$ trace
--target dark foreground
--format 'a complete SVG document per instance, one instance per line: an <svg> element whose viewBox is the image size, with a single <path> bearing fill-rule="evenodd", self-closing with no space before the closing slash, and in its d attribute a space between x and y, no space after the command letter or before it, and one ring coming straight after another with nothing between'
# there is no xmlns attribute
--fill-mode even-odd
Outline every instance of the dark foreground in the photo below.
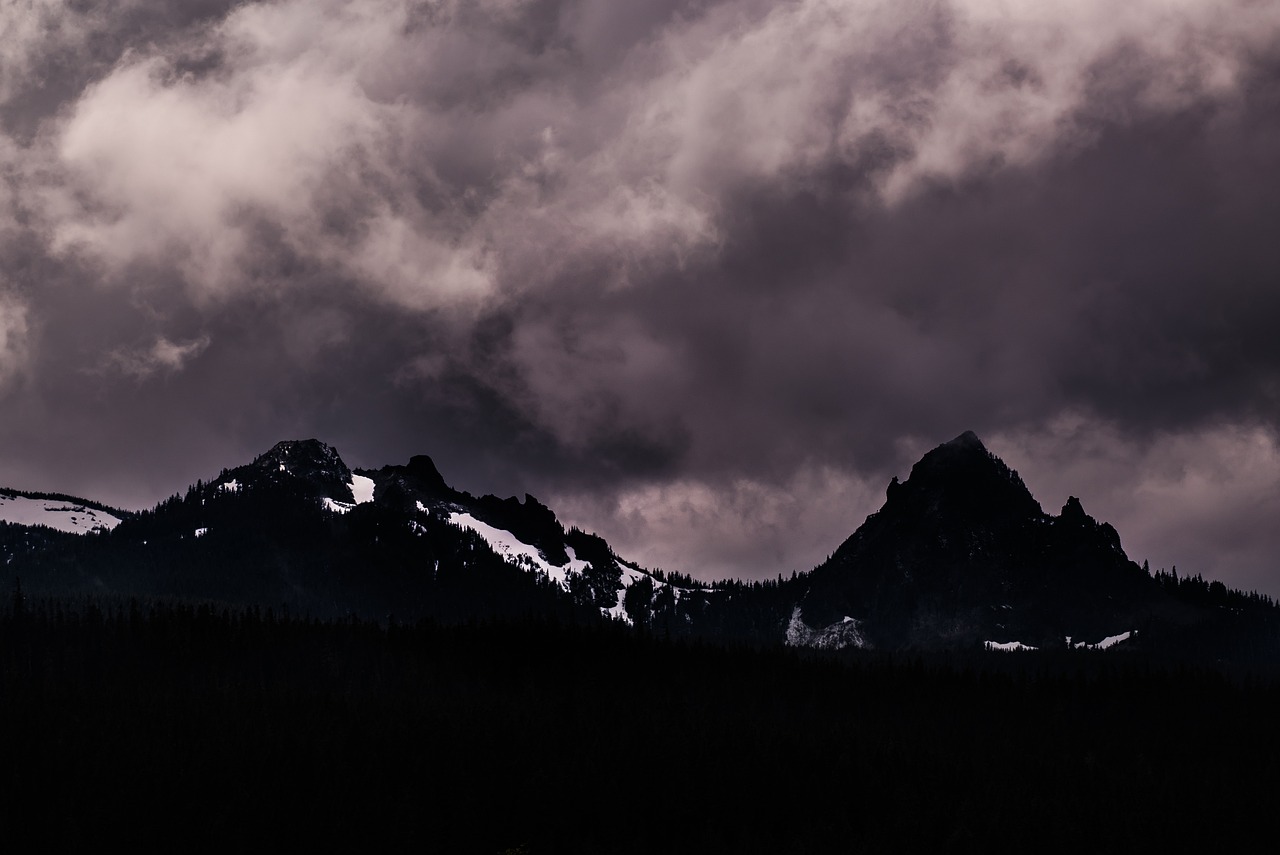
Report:
<svg viewBox="0 0 1280 855"><path fill-rule="evenodd" d="M583 628L536 622L444 627L312 622L259 612L159 603L42 602L0 612L0 817L7 843L82 849L117 841L150 848L279 844L467 853L788 853L942 851L1114 852L1207 845L1218 851L1245 850L1268 838L1280 750L1280 689L1272 679L1150 662L1125 653L997 654L927 661L909 657L814 658L779 650L735 650L663 641L610 626Z"/></svg>

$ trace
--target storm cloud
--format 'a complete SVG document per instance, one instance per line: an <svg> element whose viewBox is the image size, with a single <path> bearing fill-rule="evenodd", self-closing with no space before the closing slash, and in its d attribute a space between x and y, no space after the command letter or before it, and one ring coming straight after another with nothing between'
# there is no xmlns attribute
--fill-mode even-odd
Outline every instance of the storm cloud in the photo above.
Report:
<svg viewBox="0 0 1280 855"><path fill-rule="evenodd" d="M704 577L768 577L813 566L880 504L886 482L935 444L973 428L1017 469L1049 511L1078 494L1089 512L1116 524L1132 557L1280 594L1280 537L1267 522L1280 500L1280 193L1280 6L1257 2L1051 3L695 0L625 4L587 0L284 0L256 3L128 1L99 12L90 5L34 0L0 8L0 405L0 483L143 506L289 437L317 436L335 444L353 466L376 466L430 453L450 483L473 492L535 493L571 522L605 534L626 557Z"/></svg>

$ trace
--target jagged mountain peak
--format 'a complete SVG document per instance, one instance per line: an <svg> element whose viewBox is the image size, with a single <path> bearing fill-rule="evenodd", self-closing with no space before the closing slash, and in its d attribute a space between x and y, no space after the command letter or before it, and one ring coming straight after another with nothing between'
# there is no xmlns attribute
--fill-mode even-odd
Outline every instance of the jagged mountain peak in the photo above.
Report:
<svg viewBox="0 0 1280 855"><path fill-rule="evenodd" d="M949 442L944 443L942 447L965 448L972 448L977 450L986 451L985 447L975 432L971 430L967 430Z"/></svg>
<svg viewBox="0 0 1280 855"><path fill-rule="evenodd" d="M1060 519L1070 521L1079 521L1081 522L1093 519L1084 511L1080 498L1073 496L1069 496L1060 513Z"/></svg>
<svg viewBox="0 0 1280 855"><path fill-rule="evenodd" d="M253 464L265 468L280 467L287 471L291 471L296 468L323 468L334 471L349 471L336 448L314 438L299 440L286 440L278 442L269 450L256 458Z"/></svg>
<svg viewBox="0 0 1280 855"><path fill-rule="evenodd" d="M890 483L886 503L810 576L800 619L809 627L828 626L848 615L858 621L859 634L874 646L936 646L988 640L1040 643L1052 637L1126 631L1133 617L1149 600L1145 574L1125 556L1114 528L1087 516L1078 498L1069 498L1059 517L1047 515L1016 473L989 451L973 432L966 432L926 453L914 466L907 481Z"/></svg>
<svg viewBox="0 0 1280 855"><path fill-rule="evenodd" d="M410 459L406 469L407 473L414 477L423 488L436 490L443 492L449 489L448 485L430 456L426 455L414 455Z"/></svg>
<svg viewBox="0 0 1280 855"><path fill-rule="evenodd" d="M449 504L465 499L465 495L456 491L447 484L431 457L424 455L413 455L407 464L397 464L384 466L379 470L367 473L377 485L378 495L382 501L408 510L424 508L428 505Z"/></svg>
<svg viewBox="0 0 1280 855"><path fill-rule="evenodd" d="M995 455L989 451L974 432L966 431L950 441L941 444L925 454L912 468L910 479L930 479L971 474L975 471L988 470L1006 477L1011 470Z"/></svg>
<svg viewBox="0 0 1280 855"><path fill-rule="evenodd" d="M280 441L266 452L256 457L250 465L241 469L254 472L269 483L279 482L281 476L310 485L319 495L345 502L354 502L351 486L354 474L343 460L335 447L315 439Z"/></svg>
<svg viewBox="0 0 1280 855"><path fill-rule="evenodd" d="M1043 510L1015 471L987 449L975 433L967 431L929 451L914 465L906 482L899 483L896 478L890 484L885 511L936 515L940 513L964 522L991 516L1043 517Z"/></svg>
<svg viewBox="0 0 1280 855"><path fill-rule="evenodd" d="M1105 543L1113 552L1124 555L1118 532L1108 523L1098 521L1084 510L1079 498L1071 496L1064 505L1060 514L1056 519L1059 529L1089 532L1098 542Z"/></svg>

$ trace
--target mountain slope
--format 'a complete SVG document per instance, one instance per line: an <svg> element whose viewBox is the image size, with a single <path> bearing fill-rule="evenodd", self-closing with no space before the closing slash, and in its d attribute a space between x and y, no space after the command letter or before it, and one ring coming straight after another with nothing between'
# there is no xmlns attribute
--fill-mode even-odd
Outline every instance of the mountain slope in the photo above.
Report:
<svg viewBox="0 0 1280 855"><path fill-rule="evenodd" d="M93 501L63 494L27 492L0 488L0 522L24 526L43 526L65 532L76 534L110 530L130 514Z"/></svg>
<svg viewBox="0 0 1280 855"><path fill-rule="evenodd" d="M487 615L557 614L573 620L607 617L631 622L625 592L639 581L656 590L674 587L616 556L601 538L578 531L565 531L552 511L533 498L476 497L449 487L428 456L413 457L407 465L353 472L334 448L314 439L280 442L248 464L233 468L121 523L93 544L57 543L44 550L29 549L9 567L9 576L21 575L28 590L110 592L258 603L324 615L358 614L451 619Z"/></svg>
<svg viewBox="0 0 1280 855"><path fill-rule="evenodd" d="M1114 528L1091 519L1073 496L1057 517L1044 512L1018 476L968 432L924 455L905 482L891 481L885 504L808 577L807 591L798 604L800 618L808 626L825 626L852 617L869 647L969 645L987 640L1039 646L1064 645L1066 636L1094 640L1130 630L1156 607L1160 596L1145 572L1125 556Z"/></svg>
<svg viewBox="0 0 1280 855"><path fill-rule="evenodd" d="M354 614L410 620L540 615L575 621L619 620L670 636L824 648L1012 650L1106 644L1187 649L1280 650L1280 621L1271 601L1192 579L1149 574L1126 557L1114 528L1091 518L1073 496L1057 515L1045 513L1018 476L968 432L924 455L904 482L890 482L885 503L815 570L783 580L702 582L646 570L619 557L601 537L561 526L553 511L533 497L474 496L449 486L429 456L374 470L351 470L334 448L316 440L283 441L250 461L137 514L120 513L88 538L28 525L0 524L1 578L35 593L144 595L255 604L323 616ZM71 498L0 493L0 509L20 499L68 508L42 511L102 520L110 509Z"/></svg>

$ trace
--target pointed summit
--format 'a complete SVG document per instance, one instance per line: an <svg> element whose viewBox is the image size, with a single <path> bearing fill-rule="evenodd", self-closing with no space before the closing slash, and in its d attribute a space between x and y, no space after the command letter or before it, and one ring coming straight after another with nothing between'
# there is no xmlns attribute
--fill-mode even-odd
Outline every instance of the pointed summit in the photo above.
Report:
<svg viewBox="0 0 1280 855"><path fill-rule="evenodd" d="M944 446L955 447L969 447L979 449L986 451L985 447L975 432L971 430L967 430L952 440L944 444Z"/></svg>
<svg viewBox="0 0 1280 855"><path fill-rule="evenodd" d="M961 646L987 640L1019 641L1036 647L1071 635L1103 637L1123 630L1145 604L1145 574L1125 556L1113 529L1086 516L1078 499L1070 498L1059 519L1044 513L1019 476L968 431L928 452L916 463L906 481L890 483L887 501L811 576L799 618L808 627L829 627L846 616L856 621L863 640L875 647Z"/></svg>
<svg viewBox="0 0 1280 855"><path fill-rule="evenodd" d="M978 436L972 431L966 431L953 439L938 446L926 454L916 465L913 470L932 461L945 460L952 461L966 459L985 461L996 459L987 449Z"/></svg>
<svg viewBox="0 0 1280 855"><path fill-rule="evenodd" d="M1039 516L1043 511L1017 474L986 448L974 432L966 431L954 439L931 450L914 465L907 481L891 490L892 500L885 510L908 503L918 512L927 508L933 513L944 511L962 520L995 516Z"/></svg>

